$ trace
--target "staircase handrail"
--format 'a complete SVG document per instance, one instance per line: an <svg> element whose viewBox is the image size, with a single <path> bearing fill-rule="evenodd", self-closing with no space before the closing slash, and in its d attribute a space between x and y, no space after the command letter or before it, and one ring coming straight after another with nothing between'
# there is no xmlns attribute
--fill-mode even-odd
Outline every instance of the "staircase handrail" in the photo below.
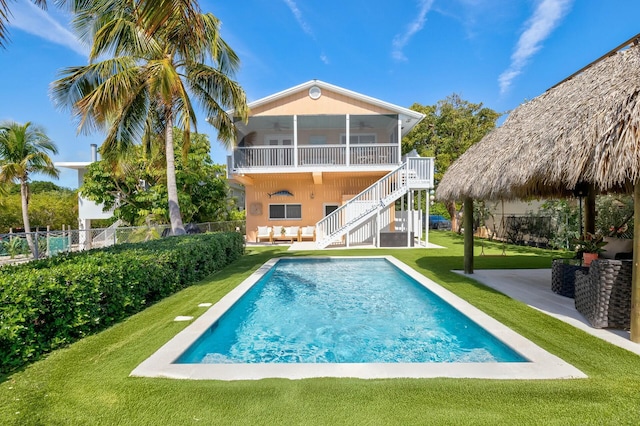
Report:
<svg viewBox="0 0 640 426"><path fill-rule="evenodd" d="M317 236L317 246L323 249L337 236L343 233L345 229L352 229L369 216L372 212L385 207L407 192L408 183L415 181L433 183L433 158L415 157L410 157L402 164L377 181L322 219L316 224Z"/></svg>

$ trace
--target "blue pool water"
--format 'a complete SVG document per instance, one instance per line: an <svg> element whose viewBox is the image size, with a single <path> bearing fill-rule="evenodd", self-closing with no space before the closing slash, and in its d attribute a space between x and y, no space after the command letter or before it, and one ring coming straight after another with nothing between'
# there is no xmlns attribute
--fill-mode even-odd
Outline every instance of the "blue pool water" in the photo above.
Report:
<svg viewBox="0 0 640 426"><path fill-rule="evenodd" d="M333 259L282 259L267 273L202 336L177 359L174 363L415 363L438 362L527 362L524 358L385 259Z"/></svg>

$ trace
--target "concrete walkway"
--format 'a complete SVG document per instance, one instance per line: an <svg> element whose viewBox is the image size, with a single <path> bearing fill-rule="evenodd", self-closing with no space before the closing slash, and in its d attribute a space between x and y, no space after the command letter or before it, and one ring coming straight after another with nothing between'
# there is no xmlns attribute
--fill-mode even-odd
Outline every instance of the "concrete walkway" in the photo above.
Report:
<svg viewBox="0 0 640 426"><path fill-rule="evenodd" d="M556 294L551 291L551 269L523 269L521 270L475 270L473 274L465 275L512 298L523 302L536 309L606 341L640 355L640 344L631 342L629 338L629 331L609 329L598 329L591 327L584 317L575 308L573 299ZM460 274L464 275L462 271L454 271Z"/></svg>

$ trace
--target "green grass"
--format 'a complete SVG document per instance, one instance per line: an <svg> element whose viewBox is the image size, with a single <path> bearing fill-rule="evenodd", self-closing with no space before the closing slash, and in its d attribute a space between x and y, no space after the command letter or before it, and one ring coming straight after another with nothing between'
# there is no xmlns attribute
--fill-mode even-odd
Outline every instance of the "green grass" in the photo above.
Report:
<svg viewBox="0 0 640 426"><path fill-rule="evenodd" d="M435 231L430 240L448 249L356 250L313 252L286 252L280 247L251 248L246 256L219 273L156 304L110 329L52 353L48 357L4 378L0 384L0 425L76 425L172 425L205 424L289 425L338 424L376 425L393 424L580 424L637 424L640 418L640 357L600 340L451 271L463 267L461 236ZM328 255L391 254L589 375L589 379L571 380L515 381L464 379L403 379L371 380L323 378L293 381L281 379L229 382L134 378L127 376L134 368L188 324L172 322L176 315L199 315L205 311L197 303L217 301L268 259L275 256L303 256L311 254ZM527 268L550 267L551 258L560 253L517 247L507 247L507 256L501 256L501 244L485 243L485 256L475 258L475 268Z"/></svg>

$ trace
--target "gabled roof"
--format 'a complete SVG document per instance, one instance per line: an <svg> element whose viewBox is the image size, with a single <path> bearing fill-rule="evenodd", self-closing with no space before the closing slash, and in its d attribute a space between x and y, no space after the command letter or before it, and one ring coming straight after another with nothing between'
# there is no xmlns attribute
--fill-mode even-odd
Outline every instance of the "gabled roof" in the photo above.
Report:
<svg viewBox="0 0 640 426"><path fill-rule="evenodd" d="M404 124L403 135L409 131L426 116L416 111L393 104L337 86L318 80L311 80L301 84L252 102L248 103L248 107L251 109L285 98L296 93L308 90L314 86L346 96L353 99L379 107L390 111L399 115ZM230 110L226 112L231 116L235 110Z"/></svg>

